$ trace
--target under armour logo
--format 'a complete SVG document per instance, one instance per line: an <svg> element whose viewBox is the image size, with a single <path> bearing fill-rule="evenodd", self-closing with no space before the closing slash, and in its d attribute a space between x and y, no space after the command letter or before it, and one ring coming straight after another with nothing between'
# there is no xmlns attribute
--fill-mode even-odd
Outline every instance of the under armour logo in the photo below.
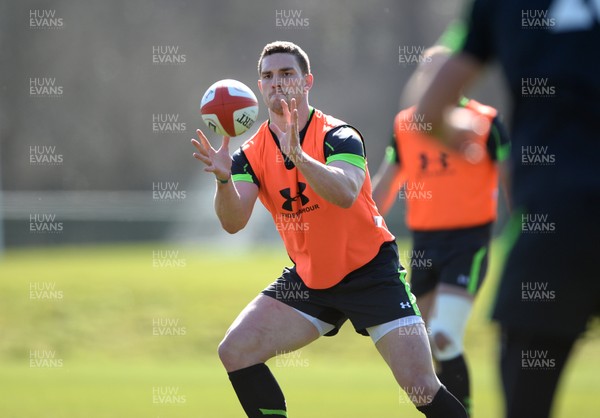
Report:
<svg viewBox="0 0 600 418"><path fill-rule="evenodd" d="M440 163L444 170L448 168L448 163L447 158L448 160L448 154L444 152L441 152L440 155Z"/></svg>
<svg viewBox="0 0 600 418"><path fill-rule="evenodd" d="M421 171L426 171L430 168L431 164L430 157L425 153L420 153L419 155L420 167ZM449 167L449 160L448 162L449 154L440 150L439 157L439 164L442 170L447 170Z"/></svg>
<svg viewBox="0 0 600 418"><path fill-rule="evenodd" d="M309 198L303 194L303 193L306 188L306 184L298 181L298 194L292 198L290 188L286 188L279 191L282 197L287 200L282 205L282 209L289 211L293 211L292 204L295 201L300 198L301 207L305 205L309 202Z"/></svg>
<svg viewBox="0 0 600 418"><path fill-rule="evenodd" d="M411 308L411 304L408 302L402 302L401 301L400 306L402 309L406 309Z"/></svg>
<svg viewBox="0 0 600 418"><path fill-rule="evenodd" d="M469 277L463 274L460 274L457 279L457 283L460 285L468 285L470 280Z"/></svg>
<svg viewBox="0 0 600 418"><path fill-rule="evenodd" d="M421 170L423 171L427 170L428 164L428 158L426 154L424 153L420 153L419 157L420 159Z"/></svg>

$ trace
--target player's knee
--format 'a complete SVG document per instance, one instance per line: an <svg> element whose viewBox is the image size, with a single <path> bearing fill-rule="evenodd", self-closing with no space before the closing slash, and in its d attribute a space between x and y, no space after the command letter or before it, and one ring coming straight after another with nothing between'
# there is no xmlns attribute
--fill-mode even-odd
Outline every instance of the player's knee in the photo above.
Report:
<svg viewBox="0 0 600 418"><path fill-rule="evenodd" d="M450 336L449 333L442 331L437 331L432 334L430 339L433 355L437 361L442 361L449 360L456 357L461 354L463 350L462 339L455 336Z"/></svg>
<svg viewBox="0 0 600 418"><path fill-rule="evenodd" d="M218 354L221 361L225 368L229 371L240 369L264 361L260 356L261 351L259 346L253 343L254 339L251 337L245 338L242 336L235 333L228 333L218 346Z"/></svg>
<svg viewBox="0 0 600 418"><path fill-rule="evenodd" d="M232 346L225 337L219 344L217 349L218 355L223 365L227 368L234 360L236 356L235 351Z"/></svg>
<svg viewBox="0 0 600 418"><path fill-rule="evenodd" d="M463 350L463 338L472 303L469 299L459 296L443 294L439 296L436 302L436 312L431 319L429 324L430 330L429 336L433 355L436 360L443 361L452 359L462 354Z"/></svg>
<svg viewBox="0 0 600 418"><path fill-rule="evenodd" d="M433 357L438 361L444 361L452 359L462 354L464 349L463 344L463 331L462 327L458 325L454 326L446 319L435 318L437 319L431 321L429 338Z"/></svg>
<svg viewBox="0 0 600 418"><path fill-rule="evenodd" d="M238 342L236 338L231 338L229 333L220 343L218 347L218 354L220 359L222 363L228 371L233 370L240 368L242 357L243 357L244 349L243 345Z"/></svg>

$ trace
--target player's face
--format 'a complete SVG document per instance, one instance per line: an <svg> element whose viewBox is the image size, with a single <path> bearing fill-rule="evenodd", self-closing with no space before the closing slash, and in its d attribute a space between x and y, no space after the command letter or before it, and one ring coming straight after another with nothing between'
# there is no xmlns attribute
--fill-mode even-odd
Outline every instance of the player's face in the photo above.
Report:
<svg viewBox="0 0 600 418"><path fill-rule="evenodd" d="M308 83L309 75L303 75L295 56L291 54L281 53L277 53L263 58L260 78L258 84L266 106L273 112L280 115L283 114L280 99L285 99L288 104L293 97L299 104L310 87Z"/></svg>

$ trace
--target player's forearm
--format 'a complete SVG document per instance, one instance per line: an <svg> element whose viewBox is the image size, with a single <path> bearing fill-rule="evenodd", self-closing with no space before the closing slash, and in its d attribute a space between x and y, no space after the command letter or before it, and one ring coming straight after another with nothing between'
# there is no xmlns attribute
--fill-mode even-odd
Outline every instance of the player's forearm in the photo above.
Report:
<svg viewBox="0 0 600 418"><path fill-rule="evenodd" d="M347 208L351 207L360 192L362 184L359 185L354 179L347 175L343 169L330 165L326 165L314 159L304 152L296 160L295 164L298 169L304 176L311 187L319 196L332 203L343 208Z"/></svg>
<svg viewBox="0 0 600 418"><path fill-rule="evenodd" d="M384 160L379 170L373 179L373 199L381 214L384 215L390 210L394 203L397 192L397 171L394 165L389 164L388 162Z"/></svg>
<svg viewBox="0 0 600 418"><path fill-rule="evenodd" d="M235 187L234 183L231 180L227 183L223 183L217 182L217 188L214 201L214 205L217 216L224 230L232 234L235 233L244 228L248 220L249 216L246 212L239 194Z"/></svg>
<svg viewBox="0 0 600 418"><path fill-rule="evenodd" d="M450 90L442 91L434 89L431 87L425 91L417 106L415 113L419 115L423 115L423 119L430 127L430 136L437 139L443 138L444 132L446 127L445 124L444 116L447 110L450 109L455 102L455 97ZM434 80L434 84L436 81L439 85L439 80Z"/></svg>
<svg viewBox="0 0 600 418"><path fill-rule="evenodd" d="M395 188L391 181L387 179L382 179L378 183L374 183L375 185L373 189L373 199L381 214L386 215L389 211L393 205L396 194Z"/></svg>
<svg viewBox="0 0 600 418"><path fill-rule="evenodd" d="M452 127L447 126L446 113L455 106L463 90L472 83L479 73L481 69L481 64L472 57L464 53L460 53L453 56L445 63L422 93L416 109L416 114L423 115L424 121L430 124L431 128L430 136L436 137L444 142L449 138L444 138Z"/></svg>

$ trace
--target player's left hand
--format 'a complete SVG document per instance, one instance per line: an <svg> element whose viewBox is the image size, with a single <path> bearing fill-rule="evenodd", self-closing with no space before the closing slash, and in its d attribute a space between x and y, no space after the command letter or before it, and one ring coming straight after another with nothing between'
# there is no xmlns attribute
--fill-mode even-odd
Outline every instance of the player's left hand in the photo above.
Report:
<svg viewBox="0 0 600 418"><path fill-rule="evenodd" d="M216 150L213 148L203 132L197 129L198 140L192 138L191 142L198 152L193 154L193 157L203 162L206 166L204 171L213 173L218 180L225 180L231 177L231 173L232 159L229 153L229 144L230 138L226 136L224 137L220 148Z"/></svg>
<svg viewBox="0 0 600 418"><path fill-rule="evenodd" d="M300 143L300 138L298 126L298 112L295 98L292 98L289 106L284 99L281 100L281 104L286 122L286 127L284 132L274 124L270 126L279 139L281 150L292 162L296 163L302 156L303 152Z"/></svg>

